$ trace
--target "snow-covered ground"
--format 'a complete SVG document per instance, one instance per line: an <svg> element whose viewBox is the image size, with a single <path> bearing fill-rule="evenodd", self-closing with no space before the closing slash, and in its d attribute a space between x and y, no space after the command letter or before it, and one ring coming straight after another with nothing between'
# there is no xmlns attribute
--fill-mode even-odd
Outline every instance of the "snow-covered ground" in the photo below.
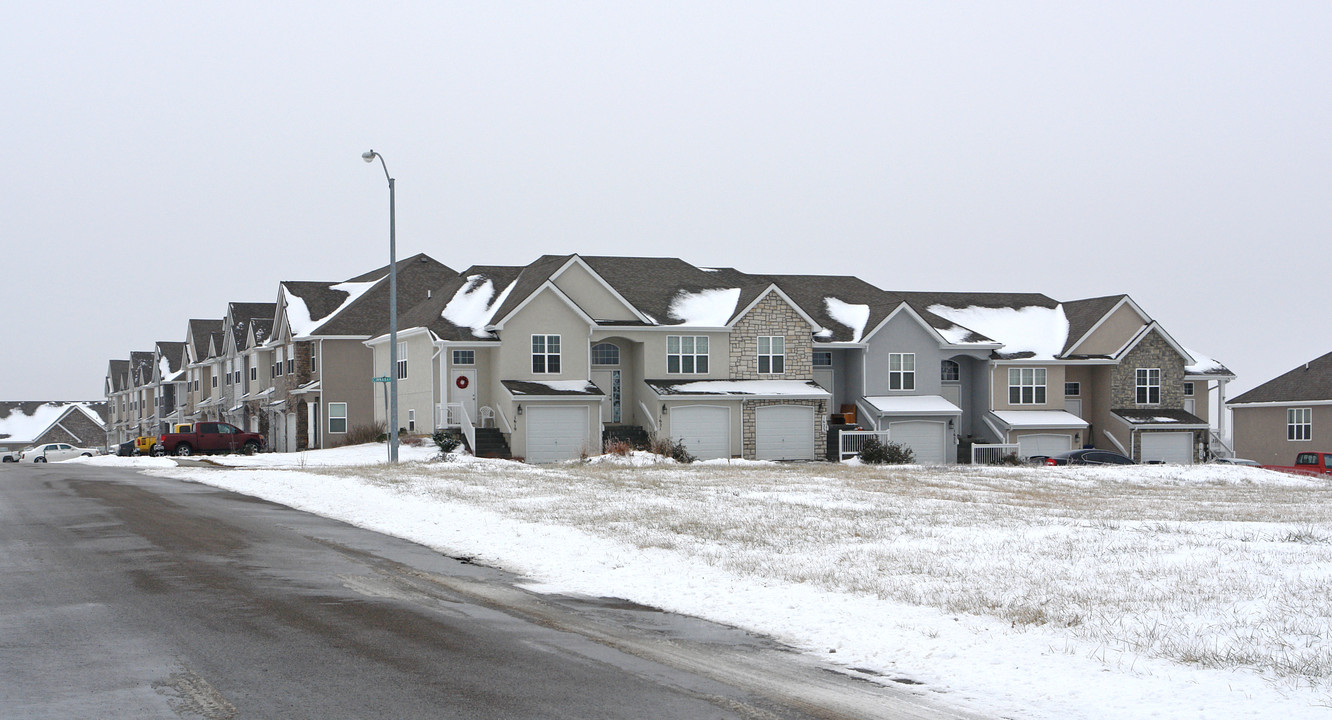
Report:
<svg viewBox="0 0 1332 720"><path fill-rule="evenodd" d="M620 597L761 632L874 680L909 678L963 706L999 716L1026 718L1332 718L1332 486L1327 481L1242 467L990 468L875 467L821 464L713 463L682 466L641 455L543 467L462 457L450 462L429 462L430 450L404 448L400 467L385 466L383 445L295 454L213 459L235 469L169 467L170 459L101 457L79 462L136 466L153 474L193 480L309 510L524 574L536 590Z"/></svg>

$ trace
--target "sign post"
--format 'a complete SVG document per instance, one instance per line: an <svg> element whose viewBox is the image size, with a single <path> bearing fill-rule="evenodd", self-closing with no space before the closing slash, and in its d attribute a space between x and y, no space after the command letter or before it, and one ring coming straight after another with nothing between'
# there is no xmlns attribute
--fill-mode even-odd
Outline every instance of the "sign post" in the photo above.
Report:
<svg viewBox="0 0 1332 720"><path fill-rule="evenodd" d="M377 377L373 377L372 382L378 386L382 383L389 383L392 379L387 376L381 376ZM389 395L388 388L385 388L384 402L385 406L385 417L389 418Z"/></svg>

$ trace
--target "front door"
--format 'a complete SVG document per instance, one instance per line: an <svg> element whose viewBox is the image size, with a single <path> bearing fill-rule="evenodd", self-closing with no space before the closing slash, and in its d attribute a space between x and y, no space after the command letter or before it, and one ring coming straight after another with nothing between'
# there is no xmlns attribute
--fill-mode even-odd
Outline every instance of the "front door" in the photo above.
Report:
<svg viewBox="0 0 1332 720"><path fill-rule="evenodd" d="M592 381L606 396L609 404L608 423L617 424L622 422L621 370L600 370L592 372Z"/></svg>
<svg viewBox="0 0 1332 720"><path fill-rule="evenodd" d="M468 416L474 424L478 424L477 419L477 394L476 385L477 371L473 369L462 370L454 369L450 371L449 402L462 404Z"/></svg>

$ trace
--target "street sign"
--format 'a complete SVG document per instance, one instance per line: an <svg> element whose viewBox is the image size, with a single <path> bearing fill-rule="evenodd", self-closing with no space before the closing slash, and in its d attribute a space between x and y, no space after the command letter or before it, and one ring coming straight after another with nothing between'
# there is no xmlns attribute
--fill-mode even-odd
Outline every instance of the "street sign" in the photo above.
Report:
<svg viewBox="0 0 1332 720"><path fill-rule="evenodd" d="M372 378L372 382L382 383L386 383L391 382L391 378L387 376L383 376L381 377L376 377Z"/></svg>

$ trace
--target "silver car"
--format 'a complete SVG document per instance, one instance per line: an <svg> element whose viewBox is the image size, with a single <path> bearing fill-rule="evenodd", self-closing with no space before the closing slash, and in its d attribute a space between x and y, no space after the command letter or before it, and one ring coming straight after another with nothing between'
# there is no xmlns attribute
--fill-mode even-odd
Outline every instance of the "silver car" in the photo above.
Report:
<svg viewBox="0 0 1332 720"><path fill-rule="evenodd" d="M66 443L47 443L24 450L19 457L19 462L31 462L35 463L56 462L76 457L91 457L99 453L93 449L75 447Z"/></svg>

